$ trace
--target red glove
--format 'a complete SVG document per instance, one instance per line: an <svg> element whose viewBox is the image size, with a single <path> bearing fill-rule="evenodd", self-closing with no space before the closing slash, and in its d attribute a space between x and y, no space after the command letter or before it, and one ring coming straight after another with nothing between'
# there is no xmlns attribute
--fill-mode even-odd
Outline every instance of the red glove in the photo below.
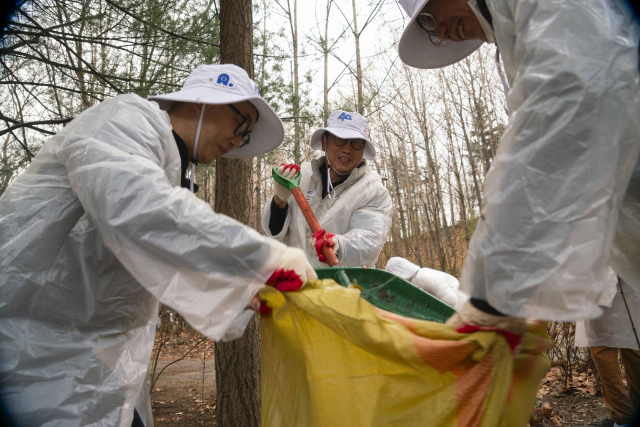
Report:
<svg viewBox="0 0 640 427"><path fill-rule="evenodd" d="M513 354L517 354L523 336L527 330L526 319L508 316L499 316L487 313L476 308L472 303L468 301L449 319L447 320L446 324L453 326L458 333L472 333L480 331L491 331L501 333L506 339Z"/></svg>
<svg viewBox="0 0 640 427"><path fill-rule="evenodd" d="M282 163L277 170L278 174L288 179L294 179L298 174L300 170L300 166L293 164L288 164ZM282 201L287 201L292 194L290 190L282 185L276 181L274 181L274 195L278 197Z"/></svg>
<svg viewBox="0 0 640 427"><path fill-rule="evenodd" d="M275 271L269 278L266 283L268 285L274 287L281 292L294 291L299 290L305 284L294 270L287 270L280 268ZM267 314L273 310L261 301L259 310L261 314Z"/></svg>
<svg viewBox="0 0 640 427"><path fill-rule="evenodd" d="M295 169L296 173L300 171L300 166L295 164L291 164L281 163L280 167L283 167L283 170L286 171L291 168Z"/></svg>
<svg viewBox="0 0 640 427"><path fill-rule="evenodd" d="M297 273L293 270L287 270L280 268L275 271L269 278L266 283L268 285L274 287L278 290L282 292L293 291L299 290L303 286L303 282Z"/></svg>
<svg viewBox="0 0 640 427"><path fill-rule="evenodd" d="M310 242L312 246L314 246L320 262L326 263L326 260L322 252L323 245L332 248L336 254L336 256L339 248L339 243L337 238L335 234L331 233L327 233L325 229L320 229L312 234L312 237Z"/></svg>
<svg viewBox="0 0 640 427"><path fill-rule="evenodd" d="M508 343L510 347L512 353L516 353L521 341L522 336L510 331L502 329L496 328L487 327L475 325L464 325L456 329L456 332L467 334L476 332L481 331L488 331L499 332L504 336Z"/></svg>
<svg viewBox="0 0 640 427"><path fill-rule="evenodd" d="M317 279L317 275L310 264L304 251L297 248L285 247L282 259L278 267L266 281L266 285L271 286L282 292L295 291L301 289L306 283L308 279ZM270 308L261 302L260 309L260 314L266 314L272 311Z"/></svg>

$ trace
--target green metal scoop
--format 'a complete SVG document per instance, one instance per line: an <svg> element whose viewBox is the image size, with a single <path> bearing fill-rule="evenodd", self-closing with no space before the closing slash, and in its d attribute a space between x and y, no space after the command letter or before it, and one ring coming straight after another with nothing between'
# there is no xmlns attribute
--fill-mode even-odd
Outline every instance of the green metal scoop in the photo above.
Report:
<svg viewBox="0 0 640 427"><path fill-rule="evenodd" d="M342 286L347 287L351 284L357 284L362 288L360 296L379 308L403 316L417 319L443 323L456 312L453 308L405 280L389 272L377 269L353 267L315 268L319 279L332 279Z"/></svg>

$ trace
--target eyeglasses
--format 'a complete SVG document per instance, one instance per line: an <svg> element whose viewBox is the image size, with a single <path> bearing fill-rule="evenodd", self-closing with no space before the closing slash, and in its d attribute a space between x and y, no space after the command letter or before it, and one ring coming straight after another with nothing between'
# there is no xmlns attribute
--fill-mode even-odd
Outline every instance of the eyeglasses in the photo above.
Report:
<svg viewBox="0 0 640 427"><path fill-rule="evenodd" d="M433 15L426 12L422 12L417 17L416 21L420 27L426 31L429 35L430 40L435 46L439 47L446 46L447 42L446 40L442 40L434 33L437 28L437 23Z"/></svg>
<svg viewBox="0 0 640 427"><path fill-rule="evenodd" d="M427 31L431 31L431 32L435 31L437 27L437 23L434 17L429 13L423 12L418 15L417 21L420 26Z"/></svg>
<svg viewBox="0 0 640 427"><path fill-rule="evenodd" d="M249 125L251 124L252 120L250 117L247 117L231 104L227 105L242 118L243 122L235 129L234 134L236 136L241 136L241 140L242 142L238 148L242 147L250 143Z"/></svg>
<svg viewBox="0 0 640 427"><path fill-rule="evenodd" d="M356 139L348 139L350 140L339 138L334 136L334 144L339 147L343 147L344 146L349 142L350 142L352 148L357 151L362 150L365 144L365 141Z"/></svg>

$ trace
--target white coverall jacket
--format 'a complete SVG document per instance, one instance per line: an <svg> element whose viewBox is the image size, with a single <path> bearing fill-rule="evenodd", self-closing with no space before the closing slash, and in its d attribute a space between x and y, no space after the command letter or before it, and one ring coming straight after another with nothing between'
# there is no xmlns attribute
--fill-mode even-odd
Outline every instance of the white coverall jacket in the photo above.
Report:
<svg viewBox="0 0 640 427"><path fill-rule="evenodd" d="M587 347L604 346L614 348L625 348L639 350L637 342L633 331L630 317L619 289L617 274L610 268L607 280L607 286L605 292L598 302L604 312L599 318L595 319L576 321L575 345L579 347ZM640 295L633 290L629 285L621 281L623 292L636 328L640 327Z"/></svg>
<svg viewBox="0 0 640 427"><path fill-rule="evenodd" d="M398 257L394 257L388 260L385 270L394 274L408 281L414 285L447 304L456 310L460 309L470 297L459 290L459 281L453 276L444 272L428 268L422 268L403 258Z"/></svg>
<svg viewBox="0 0 640 427"><path fill-rule="evenodd" d="M324 162L324 158L302 163L301 170L302 175L300 187L319 223L329 233L335 233L339 243L338 259L343 267L374 267L390 231L393 211L392 200L379 175L367 164L355 169L344 183L340 184L335 190L335 196L322 198L323 185L319 168ZM282 231L273 237L269 227L271 212L271 197L265 203L262 213L262 226L267 236L271 236L291 247L301 248L306 251L309 261L313 268L329 266L319 261L315 249L309 243L312 233L295 199L292 195L288 200L287 216Z"/></svg>
<svg viewBox="0 0 640 427"><path fill-rule="evenodd" d="M0 398L20 426L131 426L135 403L148 427L152 425L147 389L143 393L157 322L159 300L181 314L189 324L213 340L221 340L229 332L238 337L252 314L244 308L278 265L282 244L266 237L230 218L213 212L210 206L180 186L180 157L167 114L155 104L135 95L120 95L86 110L45 143L26 171L0 197Z"/></svg>
<svg viewBox="0 0 640 427"><path fill-rule="evenodd" d="M639 27L622 1L604 0L487 0L497 43L510 86L507 99L511 109L510 122L504 133L496 156L486 178L481 219L471 241L461 277L461 288L473 297L486 300L498 310L509 315L541 319L572 320L597 317L602 311L596 304L604 288L619 209L640 150L640 97L638 63ZM632 218L635 209L636 237L640 235L640 198L629 206ZM640 260L626 260L630 270L640 271ZM640 254L640 242L636 239L630 246L635 245L635 254ZM624 271L611 263L619 275ZM631 284L632 278L622 276Z"/></svg>

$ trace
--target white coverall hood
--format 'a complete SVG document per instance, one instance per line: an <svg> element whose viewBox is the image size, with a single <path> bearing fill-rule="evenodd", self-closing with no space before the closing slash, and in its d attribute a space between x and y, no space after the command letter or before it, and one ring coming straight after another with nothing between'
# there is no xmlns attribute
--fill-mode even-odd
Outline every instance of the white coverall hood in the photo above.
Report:
<svg viewBox="0 0 640 427"><path fill-rule="evenodd" d="M167 113L160 110L156 104L134 95L120 95L86 110L45 143L28 168L0 197L0 343L2 351L0 399L19 425L111 426L130 427L138 397L147 400L136 406L147 426L152 426L147 384L147 372L155 334L159 301L180 313L190 325L213 340L240 336L252 314L247 305L281 261L282 244L264 236L226 216L214 213L209 205L180 186L180 158Z"/></svg>
<svg viewBox="0 0 640 427"><path fill-rule="evenodd" d="M638 198L626 199L622 209L628 220L616 231L617 218L640 148L640 92L638 66L638 45L640 29L624 2L601 0L586 2L575 0L487 0L496 39L511 88L507 99L512 111L510 122L502 135L500 144L485 183L482 216L470 243L461 278L461 287L473 297L486 300L499 311L513 316L568 321L599 316L603 312L596 303L603 291L614 235L620 236L613 251L614 258L625 251L618 243L625 242L635 259L620 257L625 268L612 262L614 269L633 287L640 291L640 206Z"/></svg>
<svg viewBox="0 0 640 427"><path fill-rule="evenodd" d="M342 266L349 267L374 266L390 232L393 207L391 198L380 177L368 164L354 170L346 181L335 189L336 196L322 198L323 185L319 167L324 165L324 158L304 163L301 168L302 177L300 187L317 219L321 227L337 236L340 248L337 255ZM289 246L304 249L313 268L329 266L318 260L315 250L309 243L311 232L302 213L293 196L288 199L287 215L282 231L274 237L269 228L271 213L271 197L267 199L262 212L262 226L266 235L285 242Z"/></svg>

